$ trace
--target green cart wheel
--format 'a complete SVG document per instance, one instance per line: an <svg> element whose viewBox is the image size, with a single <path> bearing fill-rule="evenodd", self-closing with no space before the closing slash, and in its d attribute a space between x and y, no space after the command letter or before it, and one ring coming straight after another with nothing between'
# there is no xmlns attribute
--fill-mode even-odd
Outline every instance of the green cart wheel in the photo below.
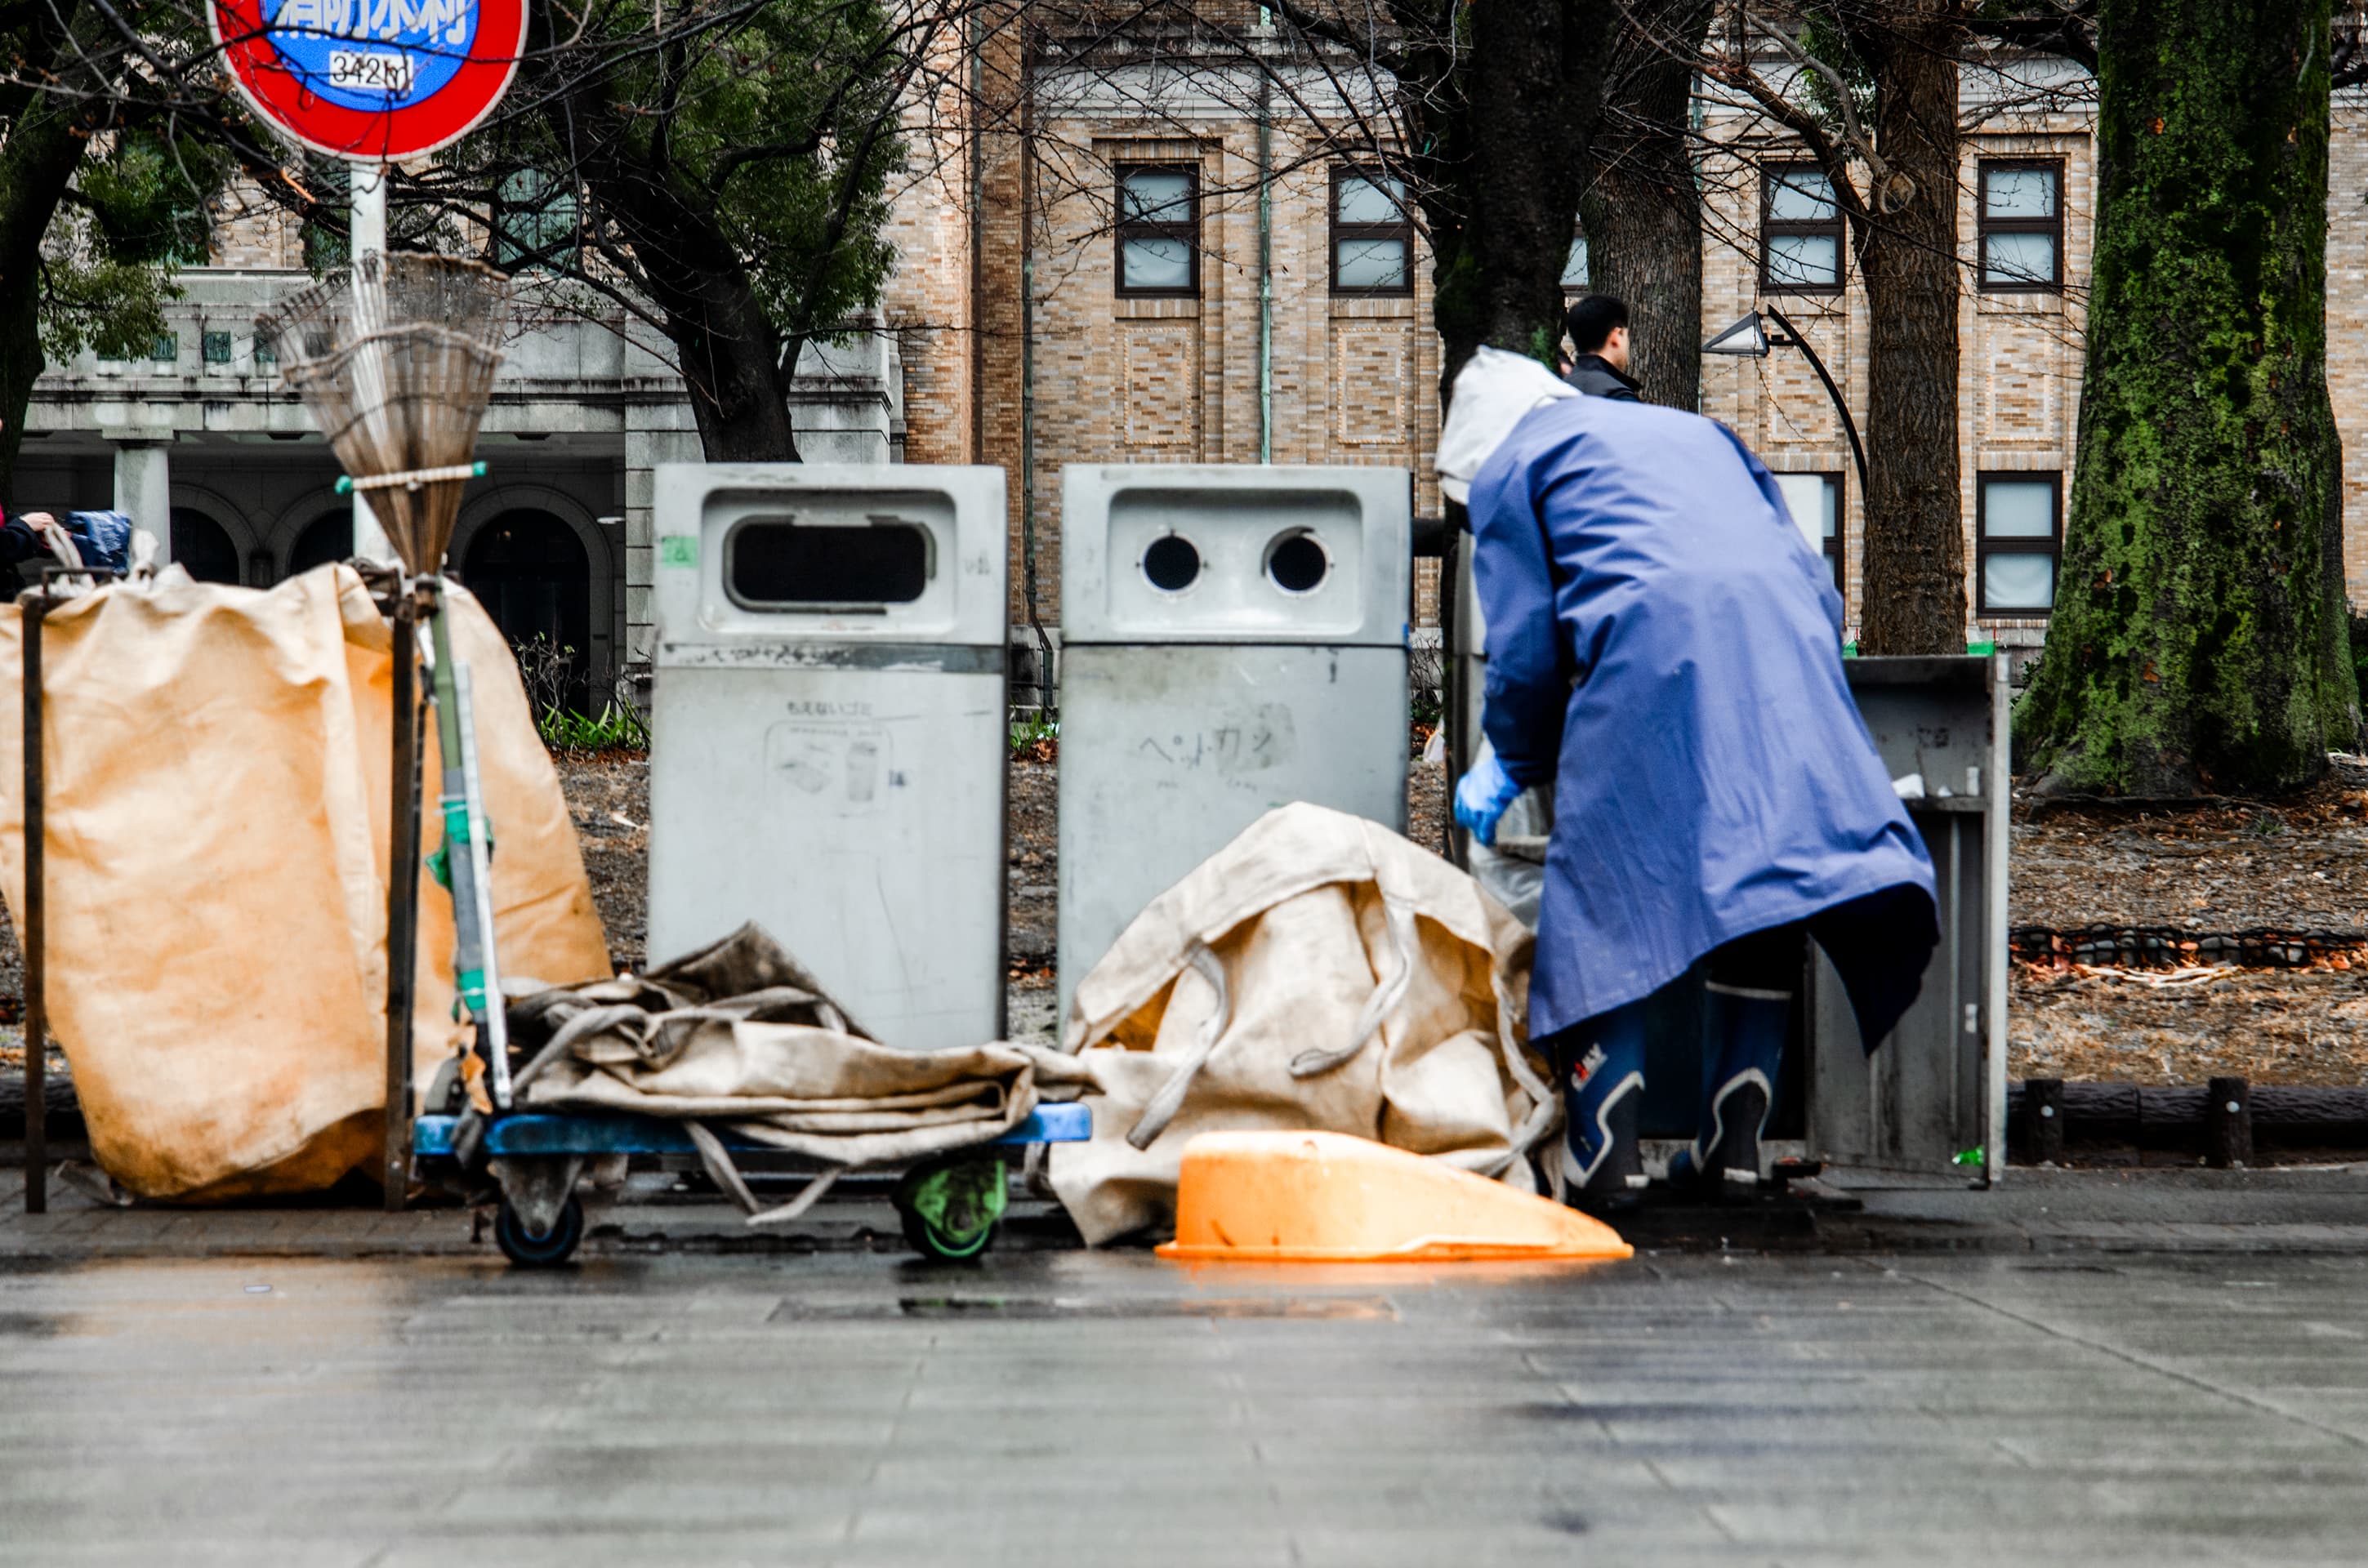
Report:
<svg viewBox="0 0 2368 1568"><path fill-rule="evenodd" d="M926 1163L906 1173L894 1197L907 1243L924 1256L940 1261L968 1261L981 1256L992 1246L1008 1199L1005 1165L998 1156L956 1155Z"/></svg>

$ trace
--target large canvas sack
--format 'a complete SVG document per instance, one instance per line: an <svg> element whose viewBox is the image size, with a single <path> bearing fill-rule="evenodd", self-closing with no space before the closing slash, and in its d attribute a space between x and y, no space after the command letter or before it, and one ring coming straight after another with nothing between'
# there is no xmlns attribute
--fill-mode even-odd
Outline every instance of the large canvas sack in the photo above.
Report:
<svg viewBox="0 0 2368 1568"><path fill-rule="evenodd" d="M1559 1106L1522 1035L1531 935L1454 867L1376 824L1303 802L1273 810L1145 909L1076 989L1062 1042L1084 1075L1095 1126L1090 1142L1051 1147L1050 1183L1090 1244L1172 1222L1182 1148L1196 1131L1217 1130L1322 1130L1379 1140L1533 1190L1528 1153L1555 1125Z"/></svg>
<svg viewBox="0 0 2368 1568"><path fill-rule="evenodd" d="M71 1062L96 1159L123 1187L144 1196L196 1200L325 1187L378 1152L384 1087L385 915L392 668L389 631L350 569L329 566L264 591L198 584L171 569L153 582L112 585L51 608L43 628L48 996L51 1025ZM558 782L501 635L473 600L456 589L450 598L454 649L474 672L483 778L499 843L493 873L500 956L506 971L561 983L608 972L606 947ZM20 699L23 620L16 606L0 607L0 886L21 921L24 881ZM452 1017L450 898L421 871L416 1037L419 1082L465 1038ZM439 766L431 724L425 749L424 848L441 840L433 804Z"/></svg>
<svg viewBox="0 0 2368 1568"><path fill-rule="evenodd" d="M839 1167L909 1162L997 1139L1036 1108L1035 1057L1019 1047L994 1042L928 1051L900 1050L875 1042L761 927L750 925L714 944L637 975L547 992L512 1005L511 1017L525 1038L546 1040L518 1078L524 1103L541 1109L630 1112L703 1123Z"/></svg>

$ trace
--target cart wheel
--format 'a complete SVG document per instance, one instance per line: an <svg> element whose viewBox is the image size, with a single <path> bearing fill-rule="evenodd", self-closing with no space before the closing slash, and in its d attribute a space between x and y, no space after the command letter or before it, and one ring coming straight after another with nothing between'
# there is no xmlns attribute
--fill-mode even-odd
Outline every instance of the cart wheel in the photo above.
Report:
<svg viewBox="0 0 2368 1568"><path fill-rule="evenodd" d="M529 1234L513 1206L506 1199L500 1203L494 1233L498 1245L513 1265L524 1267L550 1267L561 1265L570 1257L582 1239L585 1221L580 1202L572 1194L566 1200L552 1230L541 1235Z"/></svg>
<svg viewBox="0 0 2368 1568"><path fill-rule="evenodd" d="M967 1261L982 1256L993 1244L1008 1199L1006 1173L1000 1157L953 1157L916 1166L900 1183L894 1200L907 1243L925 1256L942 1261Z"/></svg>

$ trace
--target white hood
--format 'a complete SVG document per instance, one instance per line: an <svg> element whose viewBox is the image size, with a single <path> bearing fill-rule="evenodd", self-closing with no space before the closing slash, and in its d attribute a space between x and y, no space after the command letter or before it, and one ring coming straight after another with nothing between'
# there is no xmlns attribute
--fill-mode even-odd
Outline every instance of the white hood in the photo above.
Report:
<svg viewBox="0 0 2368 1568"><path fill-rule="evenodd" d="M1582 395L1536 360L1504 350L1482 347L1455 377L1448 417L1441 434L1436 467L1443 494L1458 504L1465 503L1472 480L1526 415L1549 402Z"/></svg>

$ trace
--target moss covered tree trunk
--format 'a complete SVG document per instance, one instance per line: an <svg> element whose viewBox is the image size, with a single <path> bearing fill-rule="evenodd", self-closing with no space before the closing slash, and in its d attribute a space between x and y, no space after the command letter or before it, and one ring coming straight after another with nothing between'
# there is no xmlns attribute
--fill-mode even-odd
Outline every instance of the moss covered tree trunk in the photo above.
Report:
<svg viewBox="0 0 2368 1568"><path fill-rule="evenodd" d="M2078 450L2059 585L2045 652L2016 720L2026 765L2044 773L2044 790L2160 796L2282 790L2318 778L2329 745L2357 742L2357 694L2340 658L2340 448L2325 377L2325 270L2329 132L2329 0L2102 0L2099 16L2099 195Z"/></svg>
<svg viewBox="0 0 2368 1568"><path fill-rule="evenodd" d="M1687 131L1693 79L1713 10L1712 0L1653 0L1634 6L1612 52L1603 121L1593 142L1593 178L1580 202L1588 238L1589 287L1624 299L1631 307L1631 373L1641 381L1645 401L1691 411L1699 406L1702 324L1702 213Z"/></svg>

